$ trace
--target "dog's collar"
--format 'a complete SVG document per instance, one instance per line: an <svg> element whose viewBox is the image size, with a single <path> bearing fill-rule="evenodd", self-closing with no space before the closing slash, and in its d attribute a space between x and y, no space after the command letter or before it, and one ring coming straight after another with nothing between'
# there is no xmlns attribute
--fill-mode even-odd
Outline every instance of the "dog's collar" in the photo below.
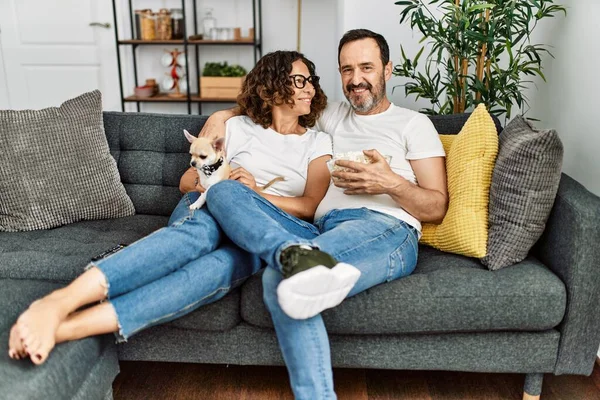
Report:
<svg viewBox="0 0 600 400"><path fill-rule="evenodd" d="M222 156L217 162L211 165L205 165L200 168L204 174L208 177L212 175L212 174L222 166L224 160Z"/></svg>

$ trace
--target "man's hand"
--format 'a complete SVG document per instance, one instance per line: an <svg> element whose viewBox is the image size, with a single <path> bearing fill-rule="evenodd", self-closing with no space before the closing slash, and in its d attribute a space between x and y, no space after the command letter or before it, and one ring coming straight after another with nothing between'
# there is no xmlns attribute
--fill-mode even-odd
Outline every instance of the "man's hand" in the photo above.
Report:
<svg viewBox="0 0 600 400"><path fill-rule="evenodd" d="M259 190L255 180L254 176L243 168L239 167L232 170L230 174L229 179L238 181L256 192L259 192Z"/></svg>
<svg viewBox="0 0 600 400"><path fill-rule="evenodd" d="M346 189L344 193L350 195L368 194L372 195L383 194L389 194L391 190L398 189L401 185L408 184L407 180L393 172L386 160L377 150L364 150L363 153L374 161L370 164L365 164L357 162L341 160L336 161L336 165L343 167L352 169L354 171L334 171L332 174L334 185L338 187Z"/></svg>
<svg viewBox="0 0 600 400"><path fill-rule="evenodd" d="M225 123L228 119L233 117L239 115L239 108L235 108L218 111L214 113L208 118L200 132L198 136L200 137L204 137L212 141L221 138L225 137L226 131L225 127Z"/></svg>

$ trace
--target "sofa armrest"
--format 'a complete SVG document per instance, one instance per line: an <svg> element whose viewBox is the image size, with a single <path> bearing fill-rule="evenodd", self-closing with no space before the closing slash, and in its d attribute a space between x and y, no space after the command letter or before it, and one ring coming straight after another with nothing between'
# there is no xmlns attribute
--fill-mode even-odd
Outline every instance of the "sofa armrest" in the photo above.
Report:
<svg viewBox="0 0 600 400"><path fill-rule="evenodd" d="M542 236L534 248L532 252L564 282L567 292L567 306L564 318L558 328L561 334L555 374L591 374L600 342L600 198L591 193L571 177L563 174L560 183L557 196L544 232Z"/></svg>

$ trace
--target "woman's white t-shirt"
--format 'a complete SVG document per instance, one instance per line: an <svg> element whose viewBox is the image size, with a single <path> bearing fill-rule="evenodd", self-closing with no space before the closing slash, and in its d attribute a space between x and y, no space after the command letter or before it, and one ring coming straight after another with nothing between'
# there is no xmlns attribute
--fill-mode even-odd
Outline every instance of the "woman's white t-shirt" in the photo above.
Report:
<svg viewBox="0 0 600 400"><path fill-rule="evenodd" d="M265 128L256 124L248 116L237 116L229 119L226 124L226 138L225 142L227 158L233 169L239 165L253 175L258 186L263 186L273 179L280 176L286 180L277 182L265 190L265 194L293 197L302 196L305 189L309 163L319 157L326 155L332 155L332 140L330 134L309 129L302 135L292 134L281 134L270 128Z"/></svg>

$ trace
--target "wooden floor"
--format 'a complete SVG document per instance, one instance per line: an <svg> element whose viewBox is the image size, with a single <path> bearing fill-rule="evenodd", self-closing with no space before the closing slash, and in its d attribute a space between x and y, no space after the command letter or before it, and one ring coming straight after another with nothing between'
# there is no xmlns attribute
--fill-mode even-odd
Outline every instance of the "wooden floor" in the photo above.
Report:
<svg viewBox="0 0 600 400"><path fill-rule="evenodd" d="M145 362L121 362L121 372L113 384L115 400L146 400L150 399L205 400L257 400L294 399L289 387L286 370L282 367L257 367ZM404 371L345 369L334 369L334 379L339 400L382 400L403 399L426 400L491 400L510 399L521 400L524 376L517 374L493 374L421 371ZM591 400L600 399L600 368L597 364L591 377L545 375L541 400Z"/></svg>

